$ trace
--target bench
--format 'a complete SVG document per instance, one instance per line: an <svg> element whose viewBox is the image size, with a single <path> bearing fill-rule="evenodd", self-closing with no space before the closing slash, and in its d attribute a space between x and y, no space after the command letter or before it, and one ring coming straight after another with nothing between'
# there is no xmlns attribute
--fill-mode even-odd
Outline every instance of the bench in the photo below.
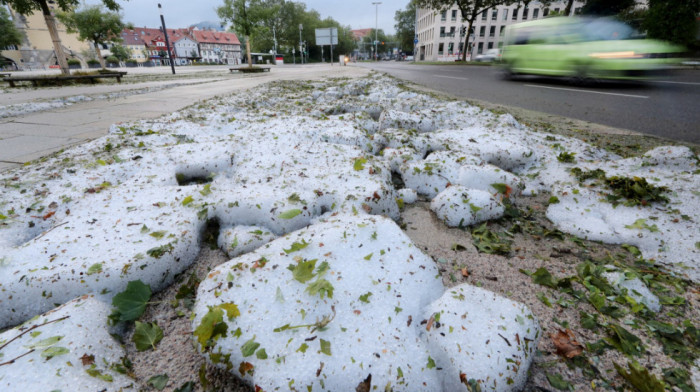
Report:
<svg viewBox="0 0 700 392"><path fill-rule="evenodd" d="M236 72L251 73L270 72L271 67L257 67L253 66L255 67L247 67L229 68L231 74L232 73Z"/></svg>
<svg viewBox="0 0 700 392"><path fill-rule="evenodd" d="M118 83L121 83L121 79L125 73L121 72L116 72L112 73L108 73L91 75L68 75L46 76L4 77L1 80L9 83L10 87L16 87L16 82L30 81L34 87L38 87L39 82L46 81L78 80L89 80L93 85L96 79L107 78L116 78Z"/></svg>

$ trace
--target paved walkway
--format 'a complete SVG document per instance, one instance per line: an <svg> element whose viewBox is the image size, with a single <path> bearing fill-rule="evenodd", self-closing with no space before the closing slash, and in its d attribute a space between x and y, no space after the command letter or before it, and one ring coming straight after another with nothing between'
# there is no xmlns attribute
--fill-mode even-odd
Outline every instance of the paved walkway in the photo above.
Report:
<svg viewBox="0 0 700 392"><path fill-rule="evenodd" d="M31 88L5 89L0 94L0 106L23 104L84 95L91 96L152 87L163 88L158 91L129 95L114 99L100 99L75 103L66 107L0 118L0 172L74 145L106 135L111 125L116 123L155 118L180 110L198 101L255 87L271 81L282 80L309 80L330 77L352 77L367 74L367 70L350 66L321 64L300 66L273 66L272 72L254 75L230 74L226 68L202 70L202 78L192 77L197 67L179 67L176 71L184 70L182 79L169 75L167 80L149 81L149 75L131 73L124 79L125 83L38 89ZM162 74L171 73L169 68L156 69ZM128 83L130 77L140 81L136 83ZM162 76L150 70L150 75Z"/></svg>

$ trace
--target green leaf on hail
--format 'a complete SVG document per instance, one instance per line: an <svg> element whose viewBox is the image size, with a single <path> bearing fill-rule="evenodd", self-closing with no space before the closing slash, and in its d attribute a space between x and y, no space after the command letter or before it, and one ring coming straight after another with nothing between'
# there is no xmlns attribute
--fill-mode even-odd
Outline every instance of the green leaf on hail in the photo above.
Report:
<svg viewBox="0 0 700 392"><path fill-rule="evenodd" d="M368 162L367 161L364 157L359 157L361 158L356 158L354 161L353 168L355 171L359 171L364 169L364 164Z"/></svg>
<svg viewBox="0 0 700 392"><path fill-rule="evenodd" d="M331 344L330 342L323 339L320 339L321 352L326 355L331 356Z"/></svg>
<svg viewBox="0 0 700 392"><path fill-rule="evenodd" d="M132 321L137 319L142 315L151 296L151 291L150 287L139 280L131 281L127 284L126 290L114 296L112 300L112 305L117 308L109 317L113 322Z"/></svg>
<svg viewBox="0 0 700 392"><path fill-rule="evenodd" d="M302 211L299 209L290 209L292 210L288 210L280 214L279 217L281 219L291 219L295 217L300 214L301 214Z"/></svg>
<svg viewBox="0 0 700 392"><path fill-rule="evenodd" d="M255 337L254 335L254 337L246 342L241 346L241 350L243 357L248 357L253 355L260 345L260 344L254 341Z"/></svg>
<svg viewBox="0 0 700 392"><path fill-rule="evenodd" d="M163 337L163 330L155 323L142 323L136 320L134 332L132 339L138 351L145 351L151 348L155 349L156 345Z"/></svg>
<svg viewBox="0 0 700 392"><path fill-rule="evenodd" d="M301 242L294 242L290 248L291 249L283 249L283 251L287 254L289 254L293 252L301 250L307 247L310 243L306 242L303 238Z"/></svg>
<svg viewBox="0 0 700 392"><path fill-rule="evenodd" d="M305 283L313 278L315 275L313 272L317 259L312 259L314 260L302 261L295 265L291 265L287 267L293 274L294 279L301 283Z"/></svg>

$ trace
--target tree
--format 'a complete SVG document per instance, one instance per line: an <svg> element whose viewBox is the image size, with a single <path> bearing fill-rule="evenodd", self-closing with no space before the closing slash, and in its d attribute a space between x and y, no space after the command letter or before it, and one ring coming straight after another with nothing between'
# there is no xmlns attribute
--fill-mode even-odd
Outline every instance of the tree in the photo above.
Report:
<svg viewBox="0 0 700 392"><path fill-rule="evenodd" d="M634 0L587 0L581 9L581 13L586 15L607 16L617 15L635 6L637 2Z"/></svg>
<svg viewBox="0 0 700 392"><path fill-rule="evenodd" d="M410 0L405 10L397 10L394 17L395 22L396 36L402 51L413 51L415 35L416 8L416 4L415 0Z"/></svg>
<svg viewBox="0 0 700 392"><path fill-rule="evenodd" d="M250 42L250 38L256 28L260 22L258 11L262 2L259 0L224 0L224 5L217 8L217 15L226 22L231 22L235 31L244 38L246 46L246 54L249 67L252 67L251 49Z"/></svg>
<svg viewBox="0 0 700 392"><path fill-rule="evenodd" d="M474 22L478 16L492 8L502 5L508 5L514 3L514 0L428 0L416 0L417 6L423 8L428 8L436 10L438 12L449 10L455 4L461 12L462 18L468 22L467 31L465 35L464 47L467 48L469 40L471 36ZM466 61L466 55L468 50L464 50L462 54L462 61Z"/></svg>
<svg viewBox="0 0 700 392"><path fill-rule="evenodd" d="M570 16L572 7L575 0L568 0L567 3L567 4L563 12L563 16Z"/></svg>
<svg viewBox="0 0 700 392"><path fill-rule="evenodd" d="M44 17L48 29L52 39L55 53L60 67L63 74L70 74L70 72L57 29L55 19L48 5L48 0L0 0L0 5L9 5L17 12L23 15L28 15L32 14L36 11L41 11ZM59 10L66 12L70 11L80 3L80 0L59 0L55 2ZM115 11L120 8L116 0L102 0L102 3L110 10Z"/></svg>
<svg viewBox="0 0 700 392"><path fill-rule="evenodd" d="M121 41L120 34L124 27L124 25L119 14L115 12L103 12L102 7L98 5L88 6L79 11L61 12L57 14L58 19L66 26L68 32L73 33L78 33L79 40L92 42L97 53L97 57L103 69L105 65L100 49L100 45L110 42Z"/></svg>
<svg viewBox="0 0 700 392"><path fill-rule="evenodd" d="M10 18L10 16L5 9L0 7L0 49L7 47L11 45L15 45L19 46L22 42L22 35L18 29L14 25L14 24Z"/></svg>
<svg viewBox="0 0 700 392"><path fill-rule="evenodd" d="M366 45L370 46L373 51L375 47L374 43L375 37L378 42L376 46L377 53L374 55L388 51L388 44L392 39L384 33L383 29L371 29L369 34L363 37L362 42Z"/></svg>
<svg viewBox="0 0 700 392"><path fill-rule="evenodd" d="M695 19L700 9L700 0L649 0L649 8L645 19L642 25L647 31L648 37L667 40L679 44L688 46L694 44L696 40L695 36L697 27Z"/></svg>
<svg viewBox="0 0 700 392"><path fill-rule="evenodd" d="M113 56L114 56L121 61L125 61L131 57L131 53L129 49L123 46L118 44L114 44L110 49L111 52Z"/></svg>

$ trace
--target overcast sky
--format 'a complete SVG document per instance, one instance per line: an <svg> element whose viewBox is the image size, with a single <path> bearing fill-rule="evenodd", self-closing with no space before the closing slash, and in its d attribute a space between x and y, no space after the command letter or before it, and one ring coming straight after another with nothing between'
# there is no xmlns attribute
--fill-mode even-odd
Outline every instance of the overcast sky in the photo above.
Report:
<svg viewBox="0 0 700 392"><path fill-rule="evenodd" d="M223 0L133 0L127 1L119 0L125 22L130 22L139 27L159 27L160 21L157 3L161 2L167 28L181 28L204 21L220 21L214 9L223 4ZM308 0L306 1L296 1L307 4L307 10L313 9L319 12L322 18L331 17L344 26L350 25L353 29L370 28L375 28L375 7L372 0ZM394 34L394 16L396 11L406 7L408 0L381 0L378 10L377 24L379 29L383 29L388 34ZM100 3L100 0L83 0L89 4Z"/></svg>

